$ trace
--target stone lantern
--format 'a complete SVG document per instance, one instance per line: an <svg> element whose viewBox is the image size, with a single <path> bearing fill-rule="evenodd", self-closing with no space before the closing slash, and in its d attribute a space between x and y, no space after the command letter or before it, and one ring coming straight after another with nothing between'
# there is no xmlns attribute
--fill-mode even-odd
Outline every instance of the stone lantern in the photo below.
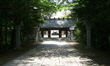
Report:
<svg viewBox="0 0 110 66"><path fill-rule="evenodd" d="M74 39L73 35L73 31L75 26L72 26L68 29L70 29L70 40L73 41Z"/></svg>

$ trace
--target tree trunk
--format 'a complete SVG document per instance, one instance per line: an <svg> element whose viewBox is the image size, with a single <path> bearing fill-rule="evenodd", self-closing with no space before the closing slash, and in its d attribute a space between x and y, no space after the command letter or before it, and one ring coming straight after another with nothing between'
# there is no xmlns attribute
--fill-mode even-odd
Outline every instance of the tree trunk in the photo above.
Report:
<svg viewBox="0 0 110 66"><path fill-rule="evenodd" d="M8 42L7 44L7 20L6 18L5 27L5 44L7 47Z"/></svg>
<svg viewBox="0 0 110 66"><path fill-rule="evenodd" d="M102 42L103 40L103 45L102 45L105 50L107 50L109 47L109 43L108 34L108 30L104 29L103 33L103 37Z"/></svg>
<svg viewBox="0 0 110 66"><path fill-rule="evenodd" d="M2 20L0 23L0 52L2 49L3 39L2 32L3 34L2 26L3 28L2 24Z"/></svg>
<svg viewBox="0 0 110 66"><path fill-rule="evenodd" d="M100 48L103 50L107 50L109 48L109 44L108 33L108 29L104 27L101 27L99 34L100 36L99 35L99 40Z"/></svg>
<svg viewBox="0 0 110 66"><path fill-rule="evenodd" d="M15 27L12 31L11 42L10 41L11 47L9 48L13 49L15 45L16 41L15 42L16 36L16 32Z"/></svg>

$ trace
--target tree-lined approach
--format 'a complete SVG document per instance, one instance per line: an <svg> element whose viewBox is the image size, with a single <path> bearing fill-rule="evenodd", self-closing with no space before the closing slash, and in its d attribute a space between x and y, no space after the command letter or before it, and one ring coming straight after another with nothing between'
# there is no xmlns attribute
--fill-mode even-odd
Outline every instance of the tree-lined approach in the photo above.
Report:
<svg viewBox="0 0 110 66"><path fill-rule="evenodd" d="M87 33L91 33L91 37L88 37L89 38L91 38L89 43L91 43L91 47L102 48L106 49L109 48L110 40L109 41L110 36L109 35L110 31L109 29L110 21L109 17L110 19L110 1L108 0L88 0L84 1L86 0L36 0L19 0L1 0L0 3L0 50L6 50L11 48L11 49L15 48L16 40L17 34L16 36L17 30L18 27L20 30L20 37L21 43L26 42L32 40L34 41L35 37L36 30L35 27L40 27L41 24L45 21L44 18L50 18L52 14L63 9L70 9L65 7L72 7L72 14L70 15L73 20L75 20L75 28L74 35L76 40L82 44L87 45L87 42L85 41L89 40L87 38ZM87 31L87 29L89 30L90 28L90 31Z"/></svg>

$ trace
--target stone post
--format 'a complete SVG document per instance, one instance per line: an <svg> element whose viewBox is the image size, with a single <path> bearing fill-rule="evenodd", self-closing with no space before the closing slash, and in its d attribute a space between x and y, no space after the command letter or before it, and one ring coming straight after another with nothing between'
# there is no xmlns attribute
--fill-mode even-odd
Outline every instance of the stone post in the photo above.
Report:
<svg viewBox="0 0 110 66"><path fill-rule="evenodd" d="M74 40L73 35L73 30L71 30L70 33L71 37L70 35L70 38L72 42Z"/></svg>
<svg viewBox="0 0 110 66"><path fill-rule="evenodd" d="M87 46L90 47L91 47L91 26L90 25L86 25L87 33Z"/></svg>
<svg viewBox="0 0 110 66"><path fill-rule="evenodd" d="M83 25L86 25L87 37L87 46L90 47L91 47L91 24L87 21L82 22L85 24Z"/></svg>
<svg viewBox="0 0 110 66"><path fill-rule="evenodd" d="M43 39L41 35L41 31L39 31L38 34L39 34L38 37L39 39L37 40L42 41L42 39Z"/></svg>
<svg viewBox="0 0 110 66"><path fill-rule="evenodd" d="M70 38L72 42L74 40L73 35L73 31L75 26L71 26L70 29L70 36L71 34Z"/></svg>
<svg viewBox="0 0 110 66"><path fill-rule="evenodd" d="M36 42L40 41L39 40L39 28L37 28L36 37Z"/></svg>
<svg viewBox="0 0 110 66"><path fill-rule="evenodd" d="M20 25L17 25L16 28L16 48L20 48Z"/></svg>

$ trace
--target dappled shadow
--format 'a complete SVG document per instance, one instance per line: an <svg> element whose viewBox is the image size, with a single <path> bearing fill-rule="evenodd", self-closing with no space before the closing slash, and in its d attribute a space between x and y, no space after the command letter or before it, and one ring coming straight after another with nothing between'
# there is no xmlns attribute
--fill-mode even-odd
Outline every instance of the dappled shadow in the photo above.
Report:
<svg viewBox="0 0 110 66"><path fill-rule="evenodd" d="M93 66L97 66L93 64L95 64L95 62L90 59L89 60L86 56L85 58L80 52L79 54L79 51L75 49L66 43L67 42L61 41L62 42L54 41L44 41L41 45L37 47L23 55L24 56L19 57L11 62L3 66L10 66L8 65L13 66L37 66L35 65L40 66L74 66L72 65L76 66L80 66L84 65L86 66L90 65Z"/></svg>
<svg viewBox="0 0 110 66"><path fill-rule="evenodd" d="M66 41L67 40L66 36L65 38L43 38L43 41Z"/></svg>
<svg viewBox="0 0 110 66"><path fill-rule="evenodd" d="M109 57L110 59L110 52L108 51L104 51L97 49L92 48L88 48L84 46L81 46L80 44L76 43L75 45L73 41L72 47L76 49L80 54L81 52L82 56L80 57L84 58L87 57L85 58L89 58L96 63L100 65L98 66L110 66L110 62L108 61L110 61ZM83 62L82 61L82 63L83 63Z"/></svg>

